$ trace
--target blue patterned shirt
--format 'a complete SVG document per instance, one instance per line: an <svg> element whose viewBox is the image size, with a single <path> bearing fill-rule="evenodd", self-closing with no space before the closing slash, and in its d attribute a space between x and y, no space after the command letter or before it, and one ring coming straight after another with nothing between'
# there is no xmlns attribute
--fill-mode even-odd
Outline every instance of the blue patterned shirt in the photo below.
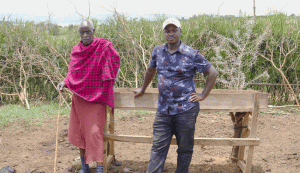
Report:
<svg viewBox="0 0 300 173"><path fill-rule="evenodd" d="M154 48L149 66L152 68L156 68L158 75L158 88L159 92L158 101L158 111L164 114L171 115L179 114L188 110L195 106L199 102L190 102L190 94L195 91L196 86L193 80L196 74L196 71L203 73L210 68L211 64L208 60L206 60L200 52L189 47L185 44L181 43L179 47L175 53L171 54L168 51L167 42Z"/></svg>

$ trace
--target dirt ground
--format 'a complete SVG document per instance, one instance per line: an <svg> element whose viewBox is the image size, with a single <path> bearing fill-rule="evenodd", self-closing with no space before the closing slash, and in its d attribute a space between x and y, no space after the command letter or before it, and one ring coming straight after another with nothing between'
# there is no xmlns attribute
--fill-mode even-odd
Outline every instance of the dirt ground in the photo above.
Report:
<svg viewBox="0 0 300 173"><path fill-rule="evenodd" d="M254 149L253 171L255 173L267 172L278 173L296 173L300 172L300 110L293 108L288 108L284 109L270 109L264 112L260 112L258 123L258 136L262 143ZM48 173L53 172L55 149L56 118L51 118L46 115L42 125L30 125L25 122L17 122L4 127L0 127L0 168L7 166L11 166L19 173ZM192 162L190 168L190 173L237 173L241 172L237 166L227 162L231 152L231 147L207 147L195 146ZM117 161L121 162L122 166L116 167L121 172L145 173L147 166L150 155L151 144L139 144L120 142L115 142L115 154ZM117 110L115 117L115 133L130 135L151 135L155 112L138 111L132 112ZM200 113L197 120L195 137L233 137L233 132L232 123L229 114L224 112L217 113ZM78 149L67 142L68 115L63 115L60 120L59 129L60 129L58 150L57 167L58 172L69 172L72 166L79 155ZM176 146L172 145L170 148L167 158L164 172L168 173L175 172L176 166ZM91 164L92 169L96 164Z"/></svg>

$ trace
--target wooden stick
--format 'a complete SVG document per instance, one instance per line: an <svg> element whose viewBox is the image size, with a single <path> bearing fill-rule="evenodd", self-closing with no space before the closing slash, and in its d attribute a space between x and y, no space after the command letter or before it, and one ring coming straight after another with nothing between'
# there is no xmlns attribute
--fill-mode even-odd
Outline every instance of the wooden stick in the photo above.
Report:
<svg viewBox="0 0 300 173"><path fill-rule="evenodd" d="M297 105L288 105L278 106L274 106L268 105L268 108L279 108L292 107L300 107Z"/></svg>
<svg viewBox="0 0 300 173"><path fill-rule="evenodd" d="M284 86L288 84L279 84L265 83L248 83L248 85L256 85L269 86ZM289 84L292 86L300 86L300 84Z"/></svg>
<svg viewBox="0 0 300 173"><path fill-rule="evenodd" d="M13 96L18 96L18 94L12 94L0 93L0 95Z"/></svg>
<svg viewBox="0 0 300 173"><path fill-rule="evenodd" d="M107 139L104 139L104 146L103 157L103 161L104 173L107 173L108 167L109 166L108 163L108 155L109 151L107 150L109 150L108 141ZM110 113L109 110L110 112L109 106L106 105L105 110L106 108L105 113L105 121L104 130L104 134L108 132L108 114Z"/></svg>
<svg viewBox="0 0 300 173"><path fill-rule="evenodd" d="M260 140L261 139L255 138L194 138L194 145L211 146L259 146ZM117 141L125 142L142 143L153 143L153 138L152 136L130 135L124 135L112 134L104 133L104 140ZM171 141L171 145L177 145L176 139L172 137Z"/></svg>
<svg viewBox="0 0 300 173"><path fill-rule="evenodd" d="M54 173L56 173L57 161L57 155L58 141L58 136L59 126L59 122L61 107L61 103L62 95L63 94L59 93L60 98L59 101L59 108L57 120L57 124L56 139L55 153L54 164Z"/></svg>

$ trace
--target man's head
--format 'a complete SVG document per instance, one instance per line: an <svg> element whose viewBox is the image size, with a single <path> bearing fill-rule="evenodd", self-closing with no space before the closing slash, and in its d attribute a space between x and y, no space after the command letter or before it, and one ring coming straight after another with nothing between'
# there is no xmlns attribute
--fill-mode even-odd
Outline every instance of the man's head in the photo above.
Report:
<svg viewBox="0 0 300 173"><path fill-rule="evenodd" d="M85 46L86 46L90 45L93 41L93 39L95 31L94 26L92 21L88 19L87 19L83 21L82 21L79 26L79 31L82 42Z"/></svg>
<svg viewBox="0 0 300 173"><path fill-rule="evenodd" d="M163 28L166 40L168 44L178 44L176 43L180 42L180 37L182 32L181 29L181 25L179 21L175 18L168 18L163 24Z"/></svg>

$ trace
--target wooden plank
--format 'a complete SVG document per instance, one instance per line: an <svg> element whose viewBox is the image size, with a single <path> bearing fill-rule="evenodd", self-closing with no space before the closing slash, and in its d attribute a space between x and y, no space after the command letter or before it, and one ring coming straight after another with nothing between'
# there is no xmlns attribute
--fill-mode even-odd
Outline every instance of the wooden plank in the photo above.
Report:
<svg viewBox="0 0 300 173"><path fill-rule="evenodd" d="M257 130L257 124L259 109L259 96L261 96L257 93L255 93L254 96L254 105L252 114L251 125L250 138L254 138L256 136ZM249 146L249 148L246 163L246 168L245 173L251 173L252 162L254 149L254 146Z"/></svg>
<svg viewBox="0 0 300 173"><path fill-rule="evenodd" d="M113 109L110 113L110 115L109 128L108 126L109 132L110 134L114 134L114 111ZM109 153L107 154L114 155L114 141L109 141Z"/></svg>
<svg viewBox="0 0 300 173"><path fill-rule="evenodd" d="M248 83L248 85L256 85L269 86L286 86L286 84L279 84L265 83ZM300 84L290 84L290 86L300 86Z"/></svg>
<svg viewBox="0 0 300 173"><path fill-rule="evenodd" d="M253 108L241 109L220 109L216 108L212 109L202 109L201 105L200 104L201 109L200 110L201 113L205 113L218 112L249 112L253 110ZM151 111L155 111L158 109L154 107L155 108L149 108L133 107L115 107L115 109L126 110L140 110Z"/></svg>
<svg viewBox="0 0 300 173"><path fill-rule="evenodd" d="M148 108L152 108L156 109L157 108L158 100L158 93L146 93L142 96L137 98L134 98L134 94L133 92L125 93L121 92L123 93L115 93L115 107L116 109L123 108L132 108L139 109Z"/></svg>
<svg viewBox="0 0 300 173"><path fill-rule="evenodd" d="M108 169L108 163L107 165L108 157L108 151L109 149L108 144L108 140L104 139L104 145L103 158L103 162L104 172L107 173ZM106 105L105 118L104 133L107 133L108 131L108 117L107 119L110 110L108 105L107 107Z"/></svg>
<svg viewBox="0 0 300 173"><path fill-rule="evenodd" d="M195 142L194 140L195 145L212 146L248 146L253 145L258 146L260 142L260 140L255 138L247 138L243 139L239 138L195 138ZM175 143L175 140L174 141Z"/></svg>
<svg viewBox="0 0 300 173"><path fill-rule="evenodd" d="M110 165L114 162L115 158L115 156L113 155L108 155L107 158L107 164L109 168L109 164Z"/></svg>
<svg viewBox="0 0 300 173"><path fill-rule="evenodd" d="M255 91L249 91L247 90L243 91L221 90L213 90L210 94L204 101L200 102L200 106L202 111L208 110L209 112L216 111L220 111L243 112L247 112L252 111L254 104L254 100L253 94L259 92ZM115 108L118 109L144 110L156 110L158 102L158 92L157 88L152 88L147 89L145 94L142 96L134 99L134 95L133 91L137 89L125 88L115 88L114 93L115 91ZM260 107L262 109L268 109L267 100L267 94L258 93L262 96L262 103ZM196 89L200 92L202 90Z"/></svg>
<svg viewBox="0 0 300 173"><path fill-rule="evenodd" d="M242 138L244 139L238 138L195 138L194 143L194 145L213 146L258 146L260 142L260 139L252 138ZM137 143L153 143L153 137L151 136L140 136L134 135L136 136L128 135L106 134L104 134L104 138L108 140ZM172 138L171 143L172 145L176 145L176 138Z"/></svg>
<svg viewBox="0 0 300 173"><path fill-rule="evenodd" d="M223 93L231 94L248 93L263 93L255 90L236 90L220 89L212 89L210 93L219 94L225 94ZM117 92L122 92L126 93L126 92L130 93L134 91L136 91L140 88L114 88L114 92L116 93ZM149 86L146 90L146 93L158 93L158 88L149 88ZM196 91L197 93L201 93L203 90L204 89L197 88Z"/></svg>
<svg viewBox="0 0 300 173"><path fill-rule="evenodd" d="M257 128L257 124L259 111L259 96L261 96L257 93L255 93L254 96L254 105L252 114L251 125L250 138L252 138L256 137Z"/></svg>
<svg viewBox="0 0 300 173"><path fill-rule="evenodd" d="M259 93L259 109L260 111L264 111L268 110L268 104L269 106L268 98L268 94L266 93Z"/></svg>
<svg viewBox="0 0 300 173"><path fill-rule="evenodd" d="M246 165L244 161L242 160L238 160L237 163L240 168L241 169L243 173L245 173L246 169Z"/></svg>
<svg viewBox="0 0 300 173"><path fill-rule="evenodd" d="M107 162L108 158L107 159L107 154L108 146L107 148L108 144L108 140L104 140L104 149L103 153L104 151L103 156L103 162L104 172L107 172L108 166Z"/></svg>
<svg viewBox="0 0 300 173"><path fill-rule="evenodd" d="M251 173L252 162L254 149L254 146L249 146L249 147L246 163L246 169L244 173Z"/></svg>

